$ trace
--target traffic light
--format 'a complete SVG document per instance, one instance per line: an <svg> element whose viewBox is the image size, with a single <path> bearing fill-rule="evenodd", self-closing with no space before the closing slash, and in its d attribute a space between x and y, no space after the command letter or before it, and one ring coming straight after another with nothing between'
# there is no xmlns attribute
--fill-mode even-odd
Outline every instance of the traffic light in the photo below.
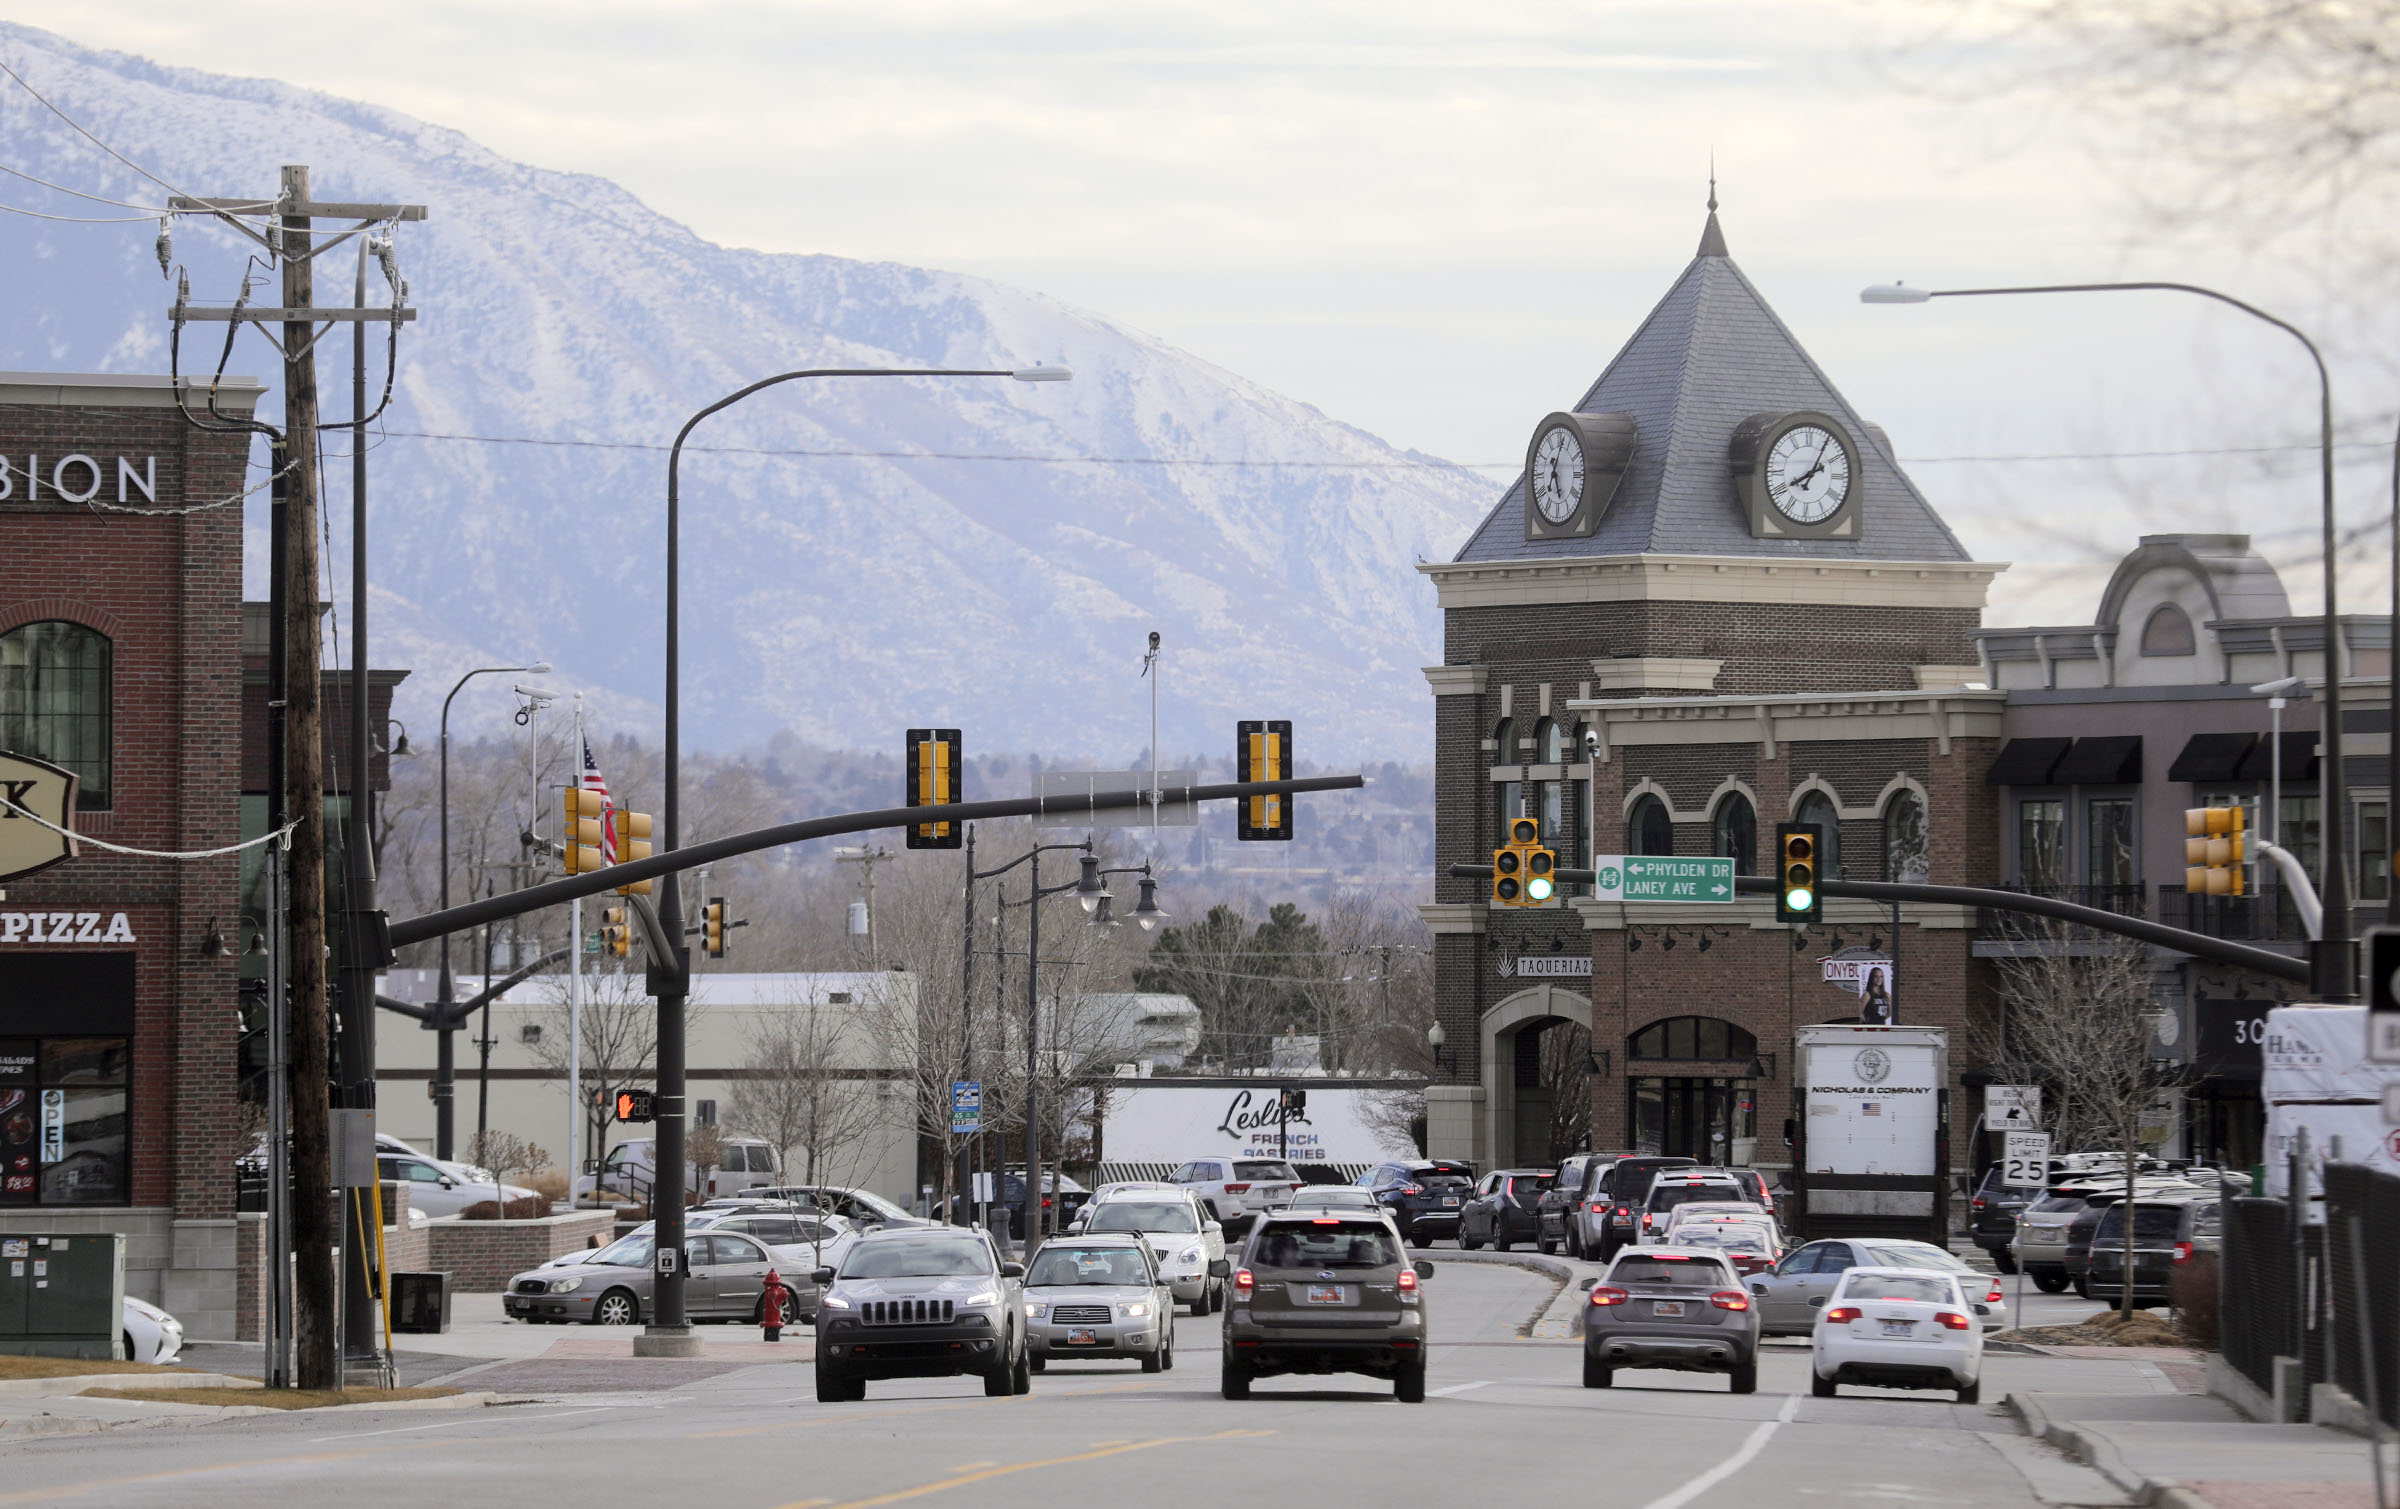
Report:
<svg viewBox="0 0 2400 1509"><path fill-rule="evenodd" d="M649 839L652 832L652 820L650 815L616 807L609 812L614 822L616 864L623 864L651 856L652 848ZM619 895L650 895L654 882L648 878L615 888Z"/></svg>
<svg viewBox="0 0 2400 1509"><path fill-rule="evenodd" d="M2239 896L2245 894L2244 869L2249 860L2244 807L2238 805L2186 809L2186 893Z"/></svg>
<svg viewBox="0 0 2400 1509"><path fill-rule="evenodd" d="M626 1089L618 1092L615 1098L615 1119L620 1122L648 1122L655 1119L655 1092L647 1089Z"/></svg>
<svg viewBox="0 0 2400 1509"><path fill-rule="evenodd" d="M561 833L564 873L569 876L596 872L605 867L603 841L606 801L601 793L577 787L563 789L564 823Z"/></svg>
<svg viewBox="0 0 2400 1509"><path fill-rule="evenodd" d="M630 951L631 929L627 907L605 907L601 932L603 951L619 958L629 957Z"/></svg>
<svg viewBox="0 0 2400 1509"><path fill-rule="evenodd" d="M1780 922L1805 925L1819 920L1822 908L1819 869L1822 835L1820 824L1779 824L1776 831L1778 862L1777 917Z"/></svg>
<svg viewBox="0 0 2400 1509"><path fill-rule="evenodd" d="M1530 817L1509 819L1506 845L1494 851L1492 900L1495 905L1518 907L1543 905L1555 897L1555 854L1541 843L1539 820Z"/></svg>
<svg viewBox="0 0 2400 1509"><path fill-rule="evenodd" d="M1242 782L1287 780L1293 778L1292 723L1288 720L1243 720L1237 724L1237 780ZM1243 841L1289 841L1293 838L1292 799L1288 794L1251 797L1242 801L1238 810L1237 838Z"/></svg>
<svg viewBox="0 0 2400 1509"><path fill-rule="evenodd" d="M1307 1090L1298 1088L1287 1088L1281 1091L1282 1112L1285 1116L1295 1118L1305 1117L1307 1101Z"/></svg>
<svg viewBox="0 0 2400 1509"><path fill-rule="evenodd" d="M906 803L908 807L955 804L963 801L963 738L959 729L910 729L905 736ZM963 826L954 822L911 824L905 834L905 847L912 849L957 849L963 845Z"/></svg>
<svg viewBox="0 0 2400 1509"><path fill-rule="evenodd" d="M727 914L726 901L721 897L710 897L704 905L702 927L702 946L705 956L722 959L727 951L725 937Z"/></svg>

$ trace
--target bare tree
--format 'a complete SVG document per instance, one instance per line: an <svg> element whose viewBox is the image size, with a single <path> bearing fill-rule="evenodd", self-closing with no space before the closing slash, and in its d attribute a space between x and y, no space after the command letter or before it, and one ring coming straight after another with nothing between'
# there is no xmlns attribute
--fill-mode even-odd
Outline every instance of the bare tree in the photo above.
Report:
<svg viewBox="0 0 2400 1509"><path fill-rule="evenodd" d="M469 1142L470 1161L491 1172L494 1182L491 1220L510 1216L509 1203L502 1188L514 1174L530 1174L549 1165L551 1156L539 1146L505 1131L488 1128L477 1133ZM478 1207L471 1207L467 1213L471 1216Z"/></svg>
<svg viewBox="0 0 2400 1509"><path fill-rule="evenodd" d="M2148 946L2047 919L2027 919L2012 927L2017 952L1997 960L2000 1019L1977 1028L1982 1057L2037 1079L2045 1089L2045 1113L2062 1150L2110 1148L2122 1153L2126 1201L2133 1199L2144 1115L2152 1109L2167 1078L2150 1053L2159 1008ZM2125 1220L2125 1259L2130 1273L2134 1213L2128 1204ZM2123 1285L2122 1312L2132 1313L2132 1285Z"/></svg>
<svg viewBox="0 0 2400 1509"><path fill-rule="evenodd" d="M610 1104L619 1091L645 1084L655 1073L657 1015L642 975L627 973L585 974L583 1000L573 1034L579 1044L580 1088L587 1102L579 1111L582 1127L593 1124L593 1107ZM563 1082L567 1078L570 1034L570 982L565 974L546 974L537 978L542 1032L531 1048L550 1076ZM697 995L687 1007L687 1020L703 1008ZM576 1149L568 1150L568 1164L577 1165ZM578 1167L569 1167L569 1189Z"/></svg>
<svg viewBox="0 0 2400 1509"><path fill-rule="evenodd" d="M880 1120L872 1081L860 1077L854 1060L871 1045L871 1034L855 1019L852 1008L811 1001L764 1015L746 1033L743 1077L734 1083L729 1108L733 1120L745 1131L773 1142L789 1168L794 1151L800 1149L803 1183L839 1182ZM870 1003L870 1016L888 1017L902 1014L881 1002Z"/></svg>

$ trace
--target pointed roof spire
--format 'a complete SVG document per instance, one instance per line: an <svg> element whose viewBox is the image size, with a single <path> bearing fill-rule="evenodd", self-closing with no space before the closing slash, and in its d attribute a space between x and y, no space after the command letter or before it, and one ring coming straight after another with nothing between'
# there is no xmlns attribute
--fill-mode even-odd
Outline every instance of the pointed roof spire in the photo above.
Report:
<svg viewBox="0 0 2400 1509"><path fill-rule="evenodd" d="M1708 216L1696 254L1700 257L1729 257L1729 252L1717 216L1718 202L1712 149L1710 157L1708 208Z"/></svg>

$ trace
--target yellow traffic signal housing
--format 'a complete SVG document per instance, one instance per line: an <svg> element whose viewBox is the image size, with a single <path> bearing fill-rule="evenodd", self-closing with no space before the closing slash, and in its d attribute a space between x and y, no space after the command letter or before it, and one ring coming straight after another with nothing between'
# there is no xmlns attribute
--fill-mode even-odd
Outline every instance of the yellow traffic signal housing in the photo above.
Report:
<svg viewBox="0 0 2400 1509"><path fill-rule="evenodd" d="M619 958L629 957L630 952L631 931L627 907L610 907L604 909L601 933L603 951Z"/></svg>
<svg viewBox="0 0 2400 1509"><path fill-rule="evenodd" d="M605 867L602 845L606 803L601 793L569 786L563 790L564 822L561 833L564 873L570 875L593 873Z"/></svg>
<svg viewBox="0 0 2400 1509"><path fill-rule="evenodd" d="M2246 809L2240 805L2186 809L2186 892L2192 894L2241 896L2246 893L2245 870L2251 859L2246 831Z"/></svg>
<svg viewBox="0 0 2400 1509"><path fill-rule="evenodd" d="M1492 905L1512 907L1522 905L1523 887L1523 863L1521 851L1513 847L1504 846L1493 851Z"/></svg>
<svg viewBox="0 0 2400 1509"><path fill-rule="evenodd" d="M906 735L905 759L906 777L905 806L954 805L963 801L963 736L959 729L909 729ZM905 831L905 846L912 849L947 849L963 846L963 826L953 822L911 824Z"/></svg>
<svg viewBox="0 0 2400 1509"><path fill-rule="evenodd" d="M649 841L652 831L652 818L647 814L621 808L613 810L616 844L616 863L623 864L651 856L652 847ZM653 881L644 879L633 883L617 887L617 895L648 895L652 893Z"/></svg>
<svg viewBox="0 0 2400 1509"><path fill-rule="evenodd" d="M1777 919L1782 922L1804 925L1817 920L1823 914L1819 870L1822 839L1820 825L1792 823L1777 825L1778 878L1777 895Z"/></svg>
<svg viewBox="0 0 2400 1509"><path fill-rule="evenodd" d="M1529 817L1509 819L1506 845L1494 852L1492 903L1512 907L1540 906L1549 902L1556 894L1555 853L1541 843L1539 820Z"/></svg>
<svg viewBox="0 0 2400 1509"><path fill-rule="evenodd" d="M722 959L726 952L726 903L722 897L711 897L704 904L702 930L702 946L705 956Z"/></svg>
<svg viewBox="0 0 2400 1509"><path fill-rule="evenodd" d="M1242 720L1237 723L1237 780L1243 782L1292 780L1295 773L1292 744L1293 724L1288 720ZM1290 841L1293 837L1293 799L1285 794L1245 798L1238 808L1237 839L1244 841Z"/></svg>

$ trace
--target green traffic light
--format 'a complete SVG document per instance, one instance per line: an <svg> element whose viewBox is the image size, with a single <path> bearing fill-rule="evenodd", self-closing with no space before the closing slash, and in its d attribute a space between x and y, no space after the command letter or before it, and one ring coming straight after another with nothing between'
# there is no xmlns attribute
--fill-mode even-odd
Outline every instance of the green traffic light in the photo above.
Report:
<svg viewBox="0 0 2400 1509"><path fill-rule="evenodd" d="M1814 902L1813 892L1806 888L1796 888L1787 891L1785 895L1785 907L1793 911L1806 911L1812 909Z"/></svg>
<svg viewBox="0 0 2400 1509"><path fill-rule="evenodd" d="M1527 883L1526 893L1533 901L1544 901L1550 899L1554 891L1553 882L1546 877L1535 877Z"/></svg>

